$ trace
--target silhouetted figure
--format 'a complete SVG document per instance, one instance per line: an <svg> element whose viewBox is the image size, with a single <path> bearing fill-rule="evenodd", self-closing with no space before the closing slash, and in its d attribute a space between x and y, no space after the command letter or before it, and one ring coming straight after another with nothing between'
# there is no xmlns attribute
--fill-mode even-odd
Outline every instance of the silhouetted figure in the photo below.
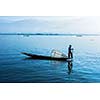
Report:
<svg viewBox="0 0 100 100"><path fill-rule="evenodd" d="M68 58L73 58L73 56L72 49L73 51L72 45L69 45L68 50Z"/></svg>
<svg viewBox="0 0 100 100"><path fill-rule="evenodd" d="M68 73L69 75L72 71L72 67L73 67L72 61L68 61Z"/></svg>

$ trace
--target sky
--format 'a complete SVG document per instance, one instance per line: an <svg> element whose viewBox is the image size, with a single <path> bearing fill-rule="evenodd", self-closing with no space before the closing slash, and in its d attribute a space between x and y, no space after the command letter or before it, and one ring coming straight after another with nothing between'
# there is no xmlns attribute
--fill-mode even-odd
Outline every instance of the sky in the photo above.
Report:
<svg viewBox="0 0 100 100"><path fill-rule="evenodd" d="M35 33L36 32L41 32L58 33L86 33L90 34L94 33L99 34L100 32L100 17L94 16L86 16L88 17L84 16L0 16L0 33L5 32L5 33L14 32L27 32L25 33L31 32Z"/></svg>

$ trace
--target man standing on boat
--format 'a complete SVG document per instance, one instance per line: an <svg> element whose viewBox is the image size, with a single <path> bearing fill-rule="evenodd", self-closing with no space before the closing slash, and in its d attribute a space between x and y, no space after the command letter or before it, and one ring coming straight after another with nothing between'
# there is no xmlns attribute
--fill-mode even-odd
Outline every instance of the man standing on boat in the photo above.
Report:
<svg viewBox="0 0 100 100"><path fill-rule="evenodd" d="M72 49L73 51L72 45L69 45L68 50L68 58L73 58L73 56Z"/></svg>

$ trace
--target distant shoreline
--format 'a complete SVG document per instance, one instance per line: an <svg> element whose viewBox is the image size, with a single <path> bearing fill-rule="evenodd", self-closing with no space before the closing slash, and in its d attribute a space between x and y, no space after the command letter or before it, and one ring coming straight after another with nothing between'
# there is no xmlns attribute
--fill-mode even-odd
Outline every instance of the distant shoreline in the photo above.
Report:
<svg viewBox="0 0 100 100"><path fill-rule="evenodd" d="M63 34L53 33L55 34L51 33L53 34L49 33L0 33L0 35L19 35L28 36L32 35L39 36L37 35L42 36L75 36L79 37L86 36L100 36L100 34Z"/></svg>
<svg viewBox="0 0 100 100"><path fill-rule="evenodd" d="M46 36L75 36L79 37L86 36L100 36L100 34L62 34L54 33L55 34L48 33L33 33L35 34L31 33L27 34L29 33L1 33L0 35L20 35L27 36L34 35L38 35L43 36L41 35Z"/></svg>

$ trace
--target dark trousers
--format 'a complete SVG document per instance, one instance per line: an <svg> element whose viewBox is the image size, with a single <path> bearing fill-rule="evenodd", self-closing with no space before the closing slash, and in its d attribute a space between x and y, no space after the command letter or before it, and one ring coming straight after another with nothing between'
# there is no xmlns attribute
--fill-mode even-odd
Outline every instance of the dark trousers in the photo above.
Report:
<svg viewBox="0 0 100 100"><path fill-rule="evenodd" d="M73 53L71 52L68 53L68 58L73 58Z"/></svg>

